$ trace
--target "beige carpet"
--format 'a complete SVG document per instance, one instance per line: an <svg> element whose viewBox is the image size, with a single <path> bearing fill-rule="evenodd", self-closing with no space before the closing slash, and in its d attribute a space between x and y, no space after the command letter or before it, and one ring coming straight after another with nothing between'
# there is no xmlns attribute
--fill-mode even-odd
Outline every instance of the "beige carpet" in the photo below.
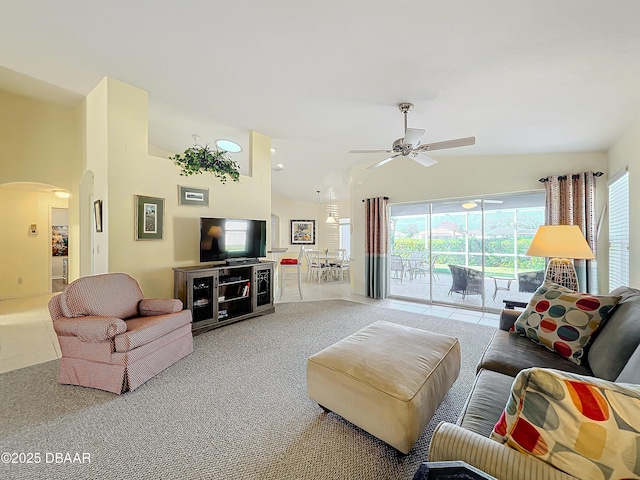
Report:
<svg viewBox="0 0 640 480"><path fill-rule="evenodd" d="M455 421L474 379L476 363L493 333L493 328L339 300L276 305L276 314L259 317L195 336L195 352L130 393L119 396L89 388L57 385L58 360L0 375L0 452L40 452L42 461L37 464L0 464L0 478L21 479L350 479L410 479L426 456L432 430L440 420ZM462 345L462 373L412 451L405 456L334 414L326 414L307 397L305 378L306 358L376 320L385 320L459 337ZM46 463L56 453L90 454L90 463Z"/></svg>

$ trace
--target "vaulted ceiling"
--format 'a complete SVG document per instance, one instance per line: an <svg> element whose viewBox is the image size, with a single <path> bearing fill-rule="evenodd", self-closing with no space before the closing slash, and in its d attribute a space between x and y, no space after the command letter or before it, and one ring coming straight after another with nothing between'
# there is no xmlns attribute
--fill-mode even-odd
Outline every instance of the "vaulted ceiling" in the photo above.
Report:
<svg viewBox="0 0 640 480"><path fill-rule="evenodd" d="M141 1L119 0L100 2L25 0L0 4L0 88L35 96L56 97L64 103L85 95L106 75L149 92L150 142L169 151L181 151L192 143L193 132L204 141L229 136L245 143L249 129L271 136L274 148L273 165L282 163L286 169L273 175L273 192L300 200L316 201L316 190L332 191L338 200L347 198L349 170L355 164L380 160L380 155L348 155L348 149L385 149L403 135L403 119L396 104L410 101L416 106L409 116L409 126L427 129L422 143L475 135L477 144L441 153L462 155L606 151L640 113L640 2L633 0L487 0L411 1L327 0L320 2L237 0Z"/></svg>

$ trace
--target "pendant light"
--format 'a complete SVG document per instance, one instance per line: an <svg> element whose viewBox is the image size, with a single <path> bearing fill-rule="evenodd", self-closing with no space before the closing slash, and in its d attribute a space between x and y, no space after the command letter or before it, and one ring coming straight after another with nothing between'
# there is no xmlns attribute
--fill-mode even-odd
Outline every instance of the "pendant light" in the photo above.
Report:
<svg viewBox="0 0 640 480"><path fill-rule="evenodd" d="M325 224L337 224L338 222L333 212L332 199L332 193L330 189L330 200L327 208L323 207L320 197L320 192L318 189L317 193L318 197L318 202L321 209L327 216L326 221L325 219Z"/></svg>

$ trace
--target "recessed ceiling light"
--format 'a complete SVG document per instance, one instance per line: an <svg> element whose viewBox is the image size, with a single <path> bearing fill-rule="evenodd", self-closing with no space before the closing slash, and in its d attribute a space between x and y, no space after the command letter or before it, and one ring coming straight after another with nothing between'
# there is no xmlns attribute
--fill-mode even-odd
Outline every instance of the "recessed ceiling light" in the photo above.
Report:
<svg viewBox="0 0 640 480"><path fill-rule="evenodd" d="M272 167L273 172L274 171L283 171L284 169L284 165L281 163L279 163Z"/></svg>
<svg viewBox="0 0 640 480"><path fill-rule="evenodd" d="M276 151L277 150L273 147L270 148L271 153L275 153Z"/></svg>
<svg viewBox="0 0 640 480"><path fill-rule="evenodd" d="M242 147L237 143L230 140L222 139L218 139L215 143L218 148L227 152L233 153L237 153L242 151Z"/></svg>
<svg viewBox="0 0 640 480"><path fill-rule="evenodd" d="M55 196L56 196L60 198L68 198L70 197L70 193L69 192L61 191L56 191L54 192Z"/></svg>

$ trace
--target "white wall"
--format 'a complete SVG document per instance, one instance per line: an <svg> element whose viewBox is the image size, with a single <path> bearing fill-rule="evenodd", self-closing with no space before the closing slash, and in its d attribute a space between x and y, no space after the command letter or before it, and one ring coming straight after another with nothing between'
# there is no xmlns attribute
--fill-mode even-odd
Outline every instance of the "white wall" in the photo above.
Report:
<svg viewBox="0 0 640 480"><path fill-rule="evenodd" d="M609 152L609 176L613 175L627 166L629 174L629 193L630 213L629 232L630 236L629 255L629 264L630 286L640 289L640 218L637 213L637 209L640 204L640 119L629 127L627 131L614 145Z"/></svg>
<svg viewBox="0 0 640 480"><path fill-rule="evenodd" d="M538 179L549 176L586 171L601 171L606 174L597 183L597 209L599 213L606 200L607 155L603 153L570 153L558 154L491 156L433 156L440 162L428 169L407 158L400 158L382 167L368 170L369 162L352 167L350 193L352 227L351 254L352 289L354 293L365 295L364 261L365 219L362 199L371 197L388 196L390 204L394 204L446 199L450 198L530 191L544 188ZM601 268L600 287L606 289L602 273L606 271L606 255L598 255L598 263ZM604 254L605 250L599 245L598 249Z"/></svg>

